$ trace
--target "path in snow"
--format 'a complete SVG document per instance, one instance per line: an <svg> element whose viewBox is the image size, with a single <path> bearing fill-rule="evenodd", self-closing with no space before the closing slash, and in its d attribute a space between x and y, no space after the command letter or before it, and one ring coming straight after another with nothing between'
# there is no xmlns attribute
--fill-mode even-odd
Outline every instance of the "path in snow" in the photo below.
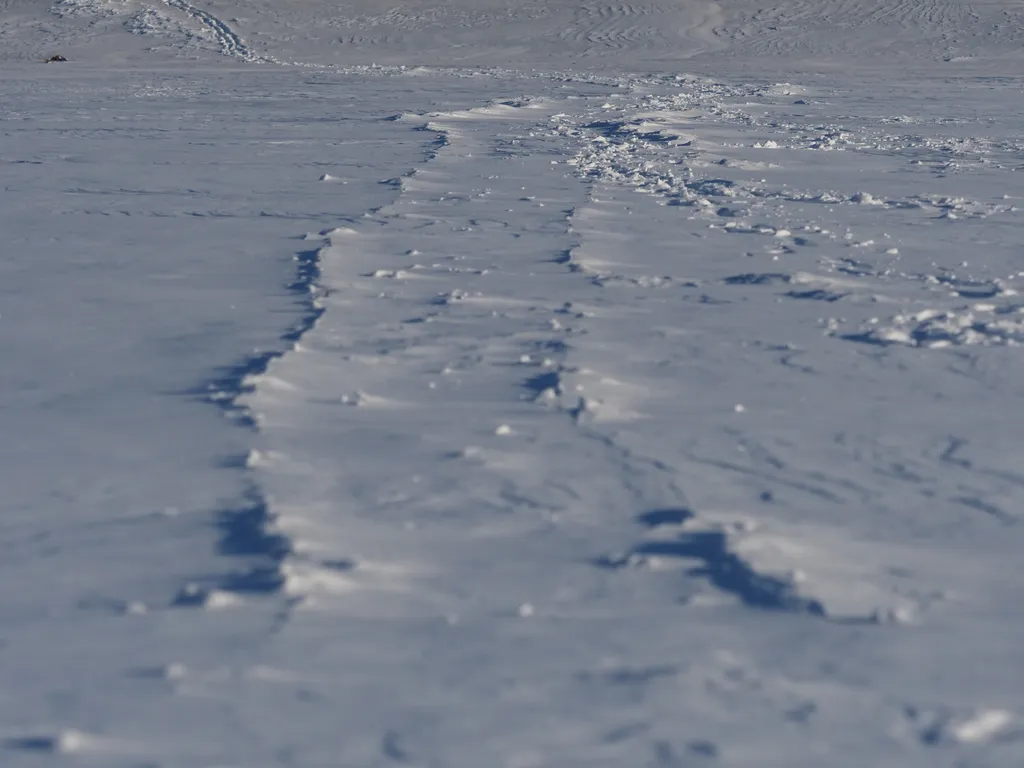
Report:
<svg viewBox="0 0 1024 768"><path fill-rule="evenodd" d="M5 765L58 761L97 765L489 765L1010 766L1018 758L1023 710L1017 573L1023 481L1014 416L1021 411L1020 82L1005 75L1020 43L1012 5L938 3L725 4L689 3L363 5L248 3L238 20L211 3L149 5L68 0L46 22L20 14L10 51L74 41L85 62L135 56L109 29L141 31L130 45L198 54L215 49L240 61L297 61L321 71L237 67L223 82L204 71L78 86L74 67L8 80L9 257L0 320L7 336L5 433L33 437L4 444L9 514L5 648L20 663L0 701ZM335 68L373 62L673 70L648 76ZM244 287L255 254L294 257L298 276L276 322L264 310L267 288ZM894 45L899 52L857 71L917 61L944 67L915 82L819 74ZM795 83L749 82L770 58L817 72ZM675 73L686 56L695 68L742 69L742 84ZM257 432L208 427L223 414ZM232 268L199 280L227 253ZM249 321L230 321L240 295ZM241 364L213 375L213 361Z"/></svg>
<svg viewBox="0 0 1024 768"><path fill-rule="evenodd" d="M792 87L753 88L673 79L637 83L633 92L505 100L471 111L398 116L393 124L440 135L434 155L410 175L394 179L397 202L319 234L319 320L242 400L260 426L261 444L248 461L267 499L266 540L286 542L276 563L280 622L257 658L223 683L196 669L185 686L245 699L245 717L256 718L286 689L319 681L331 718L305 717L301 740L292 721L266 723L261 743L312 764L339 749L343 765L402 759L458 765L724 760L742 765L811 764L825 753L836 764L951 764L982 749L996 762L1015 752L1015 628L1002 622L1016 589L1003 578L1017 551L1014 503L1023 487L1012 465L1012 436L1000 431L976 387L1002 387L1015 338L981 325L973 333L867 346L840 327L882 307L961 302L981 291L1011 323L1018 310L1010 283L1016 210L989 189L991 168L1016 157L997 135L960 146L940 169L928 160L944 129L922 122L920 136L863 133L873 122L825 128L812 116L819 95ZM951 277L930 244L969 236L987 231L990 258ZM966 349L978 375L946 374L945 354ZM343 743L330 736L339 710L352 727ZM879 144L891 145L869 177L863 171ZM838 304L847 317L832 323L821 311ZM829 188L815 184L826 156ZM892 163L914 170L890 177ZM966 165L981 150L988 163Z"/></svg>
<svg viewBox="0 0 1024 768"><path fill-rule="evenodd" d="M166 5L183 12L190 17L198 20L212 33L224 54L248 62L269 61L264 57L255 55L244 42L239 34L226 22L210 12L181 0L162 0Z"/></svg>

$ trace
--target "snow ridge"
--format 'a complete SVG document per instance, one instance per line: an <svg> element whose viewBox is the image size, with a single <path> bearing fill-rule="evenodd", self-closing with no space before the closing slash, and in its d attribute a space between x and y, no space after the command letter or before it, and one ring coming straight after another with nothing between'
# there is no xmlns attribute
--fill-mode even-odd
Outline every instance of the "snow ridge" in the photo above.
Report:
<svg viewBox="0 0 1024 768"><path fill-rule="evenodd" d="M171 603L179 607L221 608L232 603L241 595L271 594L280 591L284 579L280 568L294 548L288 538L277 531L266 499L257 482L251 482L241 504L217 511L214 521L220 536L218 552L242 564L223 575L191 580L183 586ZM219 408L239 426L257 432L259 423L245 401L245 396L252 392L273 362L287 354L288 349L258 352L226 370L197 393ZM323 311L317 297L320 273L317 250L305 250L295 254L296 278L288 287L300 304L301 318L281 339L293 348L307 331L313 328ZM255 454L251 453L235 463L250 467L255 463Z"/></svg>
<svg viewBox="0 0 1024 768"><path fill-rule="evenodd" d="M301 588L295 585L308 581L308 564L292 537L278 524L278 516L259 483L254 481L250 489L248 503L237 508L222 511L217 518L222 532L220 553L250 561L253 565L208 583L189 582L175 600L176 605L208 607L215 603L229 601L233 595L282 593L301 601ZM321 262L326 247L321 246L296 253L296 279L288 287L299 299L304 308L301 320L281 339L290 345L287 350L259 354L248 359L208 385L208 399L221 407L241 425L260 432L261 415L250 406L258 388L289 390L288 385L267 370L286 364L288 356L301 351L303 337L315 329L325 310L324 299L331 291L321 285ZM258 475L273 463L276 454L253 449L244 460L245 467ZM414 116L399 114L385 120L409 125L414 131L431 130L425 121ZM447 142L444 132L437 132L437 137L426 149L425 161L430 161ZM344 572L349 566L344 560L322 563L327 572ZM403 178L381 181L401 193ZM312 577L312 583L330 582L330 575ZM333 183L340 179L324 173L320 182ZM326 231L306 240L329 239L330 233Z"/></svg>

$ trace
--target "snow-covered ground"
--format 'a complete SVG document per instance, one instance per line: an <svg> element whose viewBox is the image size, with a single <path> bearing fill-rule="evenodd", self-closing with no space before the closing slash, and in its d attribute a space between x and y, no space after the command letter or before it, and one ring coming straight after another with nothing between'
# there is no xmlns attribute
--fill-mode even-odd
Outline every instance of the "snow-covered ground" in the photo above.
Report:
<svg viewBox="0 0 1024 768"><path fill-rule="evenodd" d="M0 765L201 768L428 766L436 768L1020 766L1024 747L1024 532L1024 297L1024 106L1019 5L1003 2L745 0L739 3L417 2L106 0L0 0L0 353L0 569Z"/></svg>

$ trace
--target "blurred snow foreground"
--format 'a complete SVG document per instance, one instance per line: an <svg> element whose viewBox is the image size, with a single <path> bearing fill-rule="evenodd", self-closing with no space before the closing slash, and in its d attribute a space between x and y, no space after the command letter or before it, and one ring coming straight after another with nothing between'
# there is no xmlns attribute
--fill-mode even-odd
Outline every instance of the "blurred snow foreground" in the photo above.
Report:
<svg viewBox="0 0 1024 768"><path fill-rule="evenodd" d="M372 2L173 0L8 0L1 5L0 426L1 548L0 766L431 768L1019 766L1024 749L1023 532L1024 110L1019 3L923 0L827 2Z"/></svg>

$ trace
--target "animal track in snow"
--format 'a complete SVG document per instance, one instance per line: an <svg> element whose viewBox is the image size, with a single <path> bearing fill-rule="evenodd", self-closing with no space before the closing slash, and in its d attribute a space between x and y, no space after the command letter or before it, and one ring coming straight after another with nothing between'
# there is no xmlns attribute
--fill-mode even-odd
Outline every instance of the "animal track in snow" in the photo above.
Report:
<svg viewBox="0 0 1024 768"><path fill-rule="evenodd" d="M230 25L211 13L182 0L162 0L166 5L182 12L202 23L214 36L224 54L236 58L249 62L270 61L264 57L256 55L243 41L239 34L232 29Z"/></svg>

